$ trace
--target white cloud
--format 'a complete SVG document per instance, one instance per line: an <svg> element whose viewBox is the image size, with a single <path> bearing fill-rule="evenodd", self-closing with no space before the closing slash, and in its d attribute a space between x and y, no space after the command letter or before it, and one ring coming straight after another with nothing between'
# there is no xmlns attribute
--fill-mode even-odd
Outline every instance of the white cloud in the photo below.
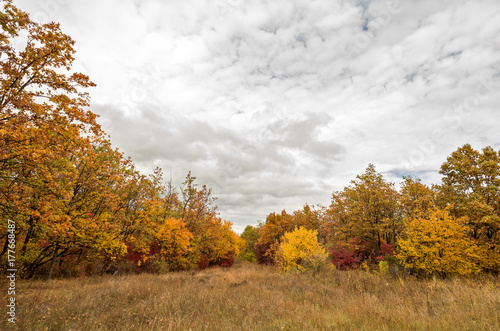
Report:
<svg viewBox="0 0 500 331"><path fill-rule="evenodd" d="M19 1L15 4L39 18L61 22L62 29L76 40L77 69L86 72L99 86L92 91L93 110L97 113L115 145L132 157L139 168L146 171L160 165L180 183L188 170L215 190L222 215L235 223L238 231L274 210L299 208L305 203L328 203L331 192L342 188L371 162L390 179L399 182L402 174L415 173L428 182L439 181L438 168L449 153L464 143L470 142L477 148L489 145L499 148L500 64L500 4L495 0L439 2L431 1L254 1L230 0L208 1L99 1L71 2L59 0Z"/></svg>

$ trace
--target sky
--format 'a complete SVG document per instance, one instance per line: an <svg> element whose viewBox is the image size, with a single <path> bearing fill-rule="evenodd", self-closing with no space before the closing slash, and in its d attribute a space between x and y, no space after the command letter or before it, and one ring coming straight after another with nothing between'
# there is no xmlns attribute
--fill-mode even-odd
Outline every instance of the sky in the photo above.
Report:
<svg viewBox="0 0 500 331"><path fill-rule="evenodd" d="M263 1L241 0L85 0L14 0L14 4L39 22L59 21L62 31L76 40L75 70L87 74L98 86L91 89L91 110L100 116L99 122L111 138L113 145L132 158L140 172L149 173L159 166L178 188L190 170L201 184L213 188L221 218L232 221L237 232L264 219L267 214L285 209L289 212L302 208L305 203L329 205L332 192L342 190L372 162L386 179L398 185L405 174L417 177L427 184L440 182L439 167L454 150L468 142L477 150L489 145L500 151L500 2L496 0L473 1L395 0L388 1L352 0Z"/></svg>

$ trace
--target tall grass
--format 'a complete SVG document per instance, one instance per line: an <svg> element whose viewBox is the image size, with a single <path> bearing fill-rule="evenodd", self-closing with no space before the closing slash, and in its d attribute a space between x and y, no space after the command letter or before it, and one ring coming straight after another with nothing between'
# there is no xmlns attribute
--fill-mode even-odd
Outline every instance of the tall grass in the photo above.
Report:
<svg viewBox="0 0 500 331"><path fill-rule="evenodd" d="M19 281L17 298L19 319L14 328L21 330L290 330L500 330L500 279L493 277L470 279L438 280L394 279L360 271L336 271L315 276L280 273L272 267L240 262L235 267L228 269L219 268L193 272L183 272L158 275L147 274L123 276L107 276L72 279L59 279L48 282L38 281Z"/></svg>

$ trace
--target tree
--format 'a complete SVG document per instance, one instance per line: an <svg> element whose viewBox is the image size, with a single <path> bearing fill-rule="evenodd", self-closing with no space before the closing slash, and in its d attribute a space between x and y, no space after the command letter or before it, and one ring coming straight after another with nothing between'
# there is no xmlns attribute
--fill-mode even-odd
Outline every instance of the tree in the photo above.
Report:
<svg viewBox="0 0 500 331"><path fill-rule="evenodd" d="M254 246L256 257L258 262L267 264L274 263L275 254L279 244L280 238L287 232L293 231L294 227L292 216L288 214L284 209L281 213L270 213L266 218L266 222L259 225L259 238Z"/></svg>
<svg viewBox="0 0 500 331"><path fill-rule="evenodd" d="M62 219L51 209L62 199L68 196L67 179L75 175L73 160L78 153L90 146L89 136L102 134L95 120L96 115L85 109L89 104L88 93L82 90L95 85L84 74L70 72L73 59L73 40L59 30L59 25L55 23L39 24L30 20L29 16L12 5L11 0L3 1L0 17L1 30L0 35L0 170L0 221L4 226L9 219L15 221L21 243L21 260L33 258L28 250L34 247L35 235L43 238L44 226L48 220ZM22 32L27 34L25 47L21 50L13 41L21 39ZM1 255L6 252L7 238L6 234L1 235L6 240ZM51 250L47 247L39 252Z"/></svg>
<svg viewBox="0 0 500 331"><path fill-rule="evenodd" d="M195 257L199 267L204 268L216 265L228 267L232 265L235 257L237 257L244 245L244 241L232 230L232 223L218 218L209 219L204 225L203 231L199 232L197 237L195 235L193 246L194 257Z"/></svg>
<svg viewBox="0 0 500 331"><path fill-rule="evenodd" d="M464 218L456 218L450 215L449 211L435 208L418 214L419 216L410 217L404 219L406 231L404 238L399 240L400 249L397 256L405 266L414 270L428 275L437 274L444 277L448 275L455 274L467 275L481 271L480 261L482 252L476 243L467 236L467 231Z"/></svg>
<svg viewBox="0 0 500 331"><path fill-rule="evenodd" d="M47 278L51 277L56 263L60 258L70 255L77 254L82 255L83 251L97 257L103 256L111 261L125 254L126 248L120 235L121 226L116 216L119 206L119 196L115 193L123 179L123 175L129 163L123 159L121 154L111 149L108 142L96 140L93 145L78 151L70 162L73 172L63 172L57 168L50 169L56 173L47 192L34 191L35 195L44 193L44 204L38 203L32 214L37 216L36 221L29 224L28 232L24 239L23 246L31 247L30 258L25 258L22 250L21 259L24 263L28 277L33 276L39 268L50 262ZM36 241L38 250L33 246L29 246L31 241Z"/></svg>
<svg viewBox="0 0 500 331"><path fill-rule="evenodd" d="M167 263L169 270L182 270L188 267L188 252L193 235L186 228L185 223L177 219L167 219L164 224L160 226L156 234L156 240L160 250L160 258Z"/></svg>
<svg viewBox="0 0 500 331"><path fill-rule="evenodd" d="M212 190L203 185L200 190L196 187L199 185L195 183L196 177L192 176L190 170L181 188L181 219L188 225L188 229L194 234L196 234L198 228L202 228L207 221L217 216L215 201L218 199L212 196Z"/></svg>
<svg viewBox="0 0 500 331"><path fill-rule="evenodd" d="M317 234L318 236L317 230L308 230L303 227L299 227L292 231L284 234L283 239L279 247L279 250L277 255L278 265L282 270L287 271L295 270L301 272L305 271L307 267L306 261L311 259L313 256L317 256L326 260L328 255L327 254L318 241Z"/></svg>
<svg viewBox="0 0 500 331"><path fill-rule="evenodd" d="M404 180L402 184L400 200L401 204L402 212L405 216L413 216L417 213L425 212L435 207L437 196L437 191L433 188L421 183L421 179L415 179L411 177L403 177Z"/></svg>
<svg viewBox="0 0 500 331"><path fill-rule="evenodd" d="M467 217L467 224L470 237L478 241L480 245L487 249L488 253L484 265L490 265L489 269L498 271L500 267L500 153L487 146L481 152L473 149L468 143L455 151L448 157L446 162L442 164L440 172L443 176L442 183L439 187L439 198L442 206L451 206L451 213L455 218Z"/></svg>
<svg viewBox="0 0 500 331"><path fill-rule="evenodd" d="M376 257L383 243L395 244L401 230L398 203L399 194L395 189L393 184L386 181L381 174L376 172L374 167L371 163L364 173L357 176L355 180L351 181L351 186L344 188L344 190L333 193L331 205L326 212L329 220L321 227L321 236L325 242L338 244L347 243L354 238L360 242L365 242L372 258Z"/></svg>
<svg viewBox="0 0 500 331"><path fill-rule="evenodd" d="M284 210L280 213L270 213L266 218L265 223L259 225L259 238L254 247L257 260L260 263L272 263L275 259L275 255L283 235L287 232L291 232L297 227L303 227L310 230L314 230L318 229L322 221L322 210L313 208L307 204L300 210L295 211L291 214L289 214Z"/></svg>
<svg viewBox="0 0 500 331"><path fill-rule="evenodd" d="M244 230L240 237L244 240L245 244L240 256L242 260L246 260L252 262L256 262L256 257L254 251L254 247L256 243L259 238L259 233L258 229L250 225L248 225Z"/></svg>

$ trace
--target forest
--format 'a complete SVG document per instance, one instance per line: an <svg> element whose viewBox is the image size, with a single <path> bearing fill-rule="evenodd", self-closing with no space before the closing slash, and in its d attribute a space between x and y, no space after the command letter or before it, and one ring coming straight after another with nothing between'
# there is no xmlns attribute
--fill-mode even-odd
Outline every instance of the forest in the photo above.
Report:
<svg viewBox="0 0 500 331"><path fill-rule="evenodd" d="M213 266L230 267L237 258L253 262L276 265L279 269L295 273L353 269L375 270L381 273L414 274L420 277L466 275L485 273L498 274L500 266L500 152L488 147L477 150L468 144L459 147L441 165L442 182L430 186L411 176L403 177L400 189L385 179L372 163L345 188L332 194L330 206L306 206L291 213L285 211L272 213L257 226L248 226L240 237L232 228L232 223L220 218L211 188L198 183L189 170L181 187L175 188L158 167L146 175L137 170L132 160L111 145L110 139L97 122L97 115L89 110L90 98L89 89L95 85L86 74L73 72L74 41L61 31L58 23L37 23L10 1L5 1L1 13L0 53L1 86L0 97L0 215L2 228L0 261L5 266L14 250L19 277L27 278L75 277L108 273L157 273L208 268ZM27 36L22 47L18 43L21 35Z"/></svg>

